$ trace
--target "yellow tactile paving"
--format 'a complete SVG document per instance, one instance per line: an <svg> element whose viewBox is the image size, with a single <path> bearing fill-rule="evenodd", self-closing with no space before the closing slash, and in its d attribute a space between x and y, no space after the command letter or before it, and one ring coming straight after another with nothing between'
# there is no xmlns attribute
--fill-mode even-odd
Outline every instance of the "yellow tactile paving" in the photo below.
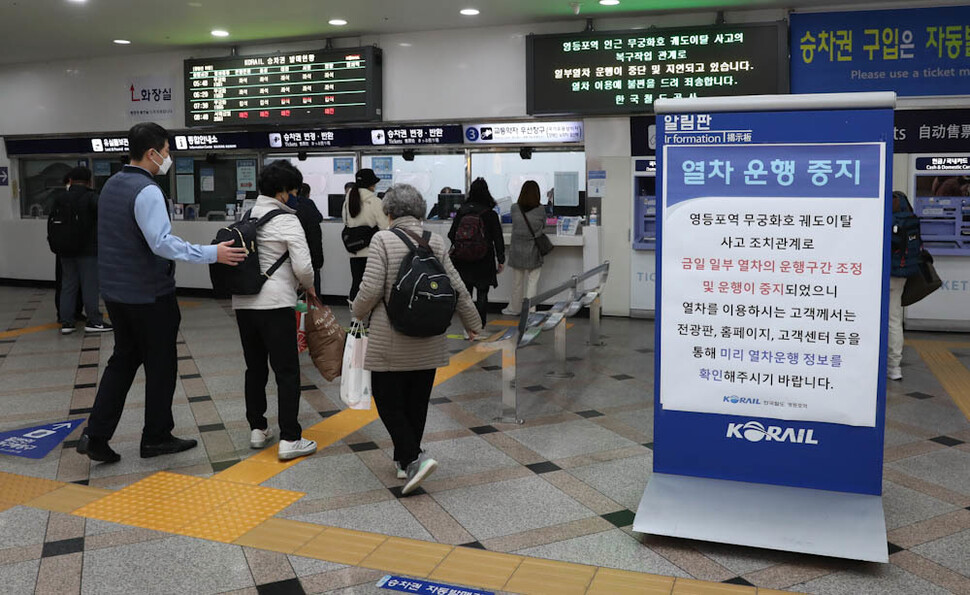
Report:
<svg viewBox="0 0 970 595"><path fill-rule="evenodd" d="M23 504L42 495L67 485L62 482L7 473L0 471L0 501L8 502L16 505Z"/></svg>
<svg viewBox="0 0 970 595"><path fill-rule="evenodd" d="M45 494L26 503L27 506L62 513L70 513L112 493L110 490L74 484L67 484L60 488Z"/></svg>
<svg viewBox="0 0 970 595"><path fill-rule="evenodd" d="M524 559L522 556L492 552L462 547L456 547L451 552L435 569L430 576L432 580L459 584L474 585L478 587L498 590L502 588Z"/></svg>
<svg viewBox="0 0 970 595"><path fill-rule="evenodd" d="M291 554L322 533L326 527L318 525L285 519L271 518L260 524L237 539L233 543L237 545L277 552Z"/></svg>
<svg viewBox="0 0 970 595"><path fill-rule="evenodd" d="M119 523L140 513L146 508L155 504L204 480L201 478L165 472L159 472L122 489L75 511L77 515L106 521Z"/></svg>
<svg viewBox="0 0 970 595"><path fill-rule="evenodd" d="M531 558L523 561L505 585L504 590L526 595L555 593L558 595L581 594L585 593L597 568L592 566L587 566L576 564Z"/></svg>
<svg viewBox="0 0 970 595"><path fill-rule="evenodd" d="M435 568L454 548L453 546L409 539L392 537L383 543L358 565L360 566L417 577L427 577Z"/></svg>
<svg viewBox="0 0 970 595"><path fill-rule="evenodd" d="M931 371L966 417L970 421L970 371L955 357L951 351L957 344L929 341L912 341L908 343L915 348Z"/></svg>
<svg viewBox="0 0 970 595"><path fill-rule="evenodd" d="M176 532L184 535L228 543L232 542L275 515L305 495L304 493L276 489L213 481L214 485L220 483L234 486L241 492L231 500L213 510L202 515Z"/></svg>
<svg viewBox="0 0 970 595"><path fill-rule="evenodd" d="M357 565L375 550L379 545L387 540L388 536L337 528L327 528L325 531L294 552L295 555L318 559L342 564Z"/></svg>
<svg viewBox="0 0 970 595"><path fill-rule="evenodd" d="M47 324L9 331L0 332L0 340L14 338L24 335L60 328L60 323L49 323Z"/></svg>
<svg viewBox="0 0 970 595"><path fill-rule="evenodd" d="M675 581L672 595L739 595L744 594L755 595L757 591L755 587L706 582L701 580L677 578Z"/></svg>
<svg viewBox="0 0 970 595"><path fill-rule="evenodd" d="M235 497L242 489L250 487L232 483L212 481L200 481L179 492L144 507L141 511L127 519L125 523L141 527L161 531L174 533L187 524Z"/></svg>
<svg viewBox="0 0 970 595"><path fill-rule="evenodd" d="M674 585L674 578L613 569L601 568L597 571L587 592L588 595L670 595Z"/></svg>

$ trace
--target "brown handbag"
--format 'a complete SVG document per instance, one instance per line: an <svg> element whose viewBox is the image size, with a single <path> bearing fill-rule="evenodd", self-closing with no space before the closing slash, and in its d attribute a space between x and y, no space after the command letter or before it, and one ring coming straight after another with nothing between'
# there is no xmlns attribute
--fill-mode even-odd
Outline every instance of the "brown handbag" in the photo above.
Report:
<svg viewBox="0 0 970 595"><path fill-rule="evenodd" d="M307 300L306 337L311 359L322 376L329 382L341 375L342 360L346 333L337 321L331 308L323 304L317 296L310 296Z"/></svg>

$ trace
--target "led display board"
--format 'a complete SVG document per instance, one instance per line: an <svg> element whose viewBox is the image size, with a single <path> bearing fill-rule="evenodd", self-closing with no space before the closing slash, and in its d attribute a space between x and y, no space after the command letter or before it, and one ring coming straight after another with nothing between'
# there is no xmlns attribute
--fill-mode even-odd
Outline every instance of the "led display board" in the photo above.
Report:
<svg viewBox="0 0 970 595"><path fill-rule="evenodd" d="M186 125L190 127L207 126L236 126L252 124L312 123L319 124L356 121L380 121L382 109L382 53L378 47L274 53L266 55L236 56L186 60L184 64Z"/></svg>
<svg viewBox="0 0 970 595"><path fill-rule="evenodd" d="M668 98L788 93L788 62L787 31L783 23L762 23L627 31L542 35L530 35L527 39L527 110L529 114L617 114L651 112L654 100Z"/></svg>

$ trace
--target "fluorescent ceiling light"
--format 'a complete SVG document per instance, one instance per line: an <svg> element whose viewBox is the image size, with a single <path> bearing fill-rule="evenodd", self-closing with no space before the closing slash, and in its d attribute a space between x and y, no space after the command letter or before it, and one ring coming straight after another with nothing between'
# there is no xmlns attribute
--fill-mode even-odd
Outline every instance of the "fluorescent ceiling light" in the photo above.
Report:
<svg viewBox="0 0 970 595"><path fill-rule="evenodd" d="M83 3L84 3L88 0L68 0L71 2L80 4Z"/></svg>
<svg viewBox="0 0 970 595"><path fill-rule="evenodd" d="M461 14L465 16L475 16L480 14L480 10L473 8L468 8L460 10L460 14Z"/></svg>
<svg viewBox="0 0 970 595"><path fill-rule="evenodd" d="M127 45L131 44L131 40L120 39L117 39L113 40L113 43L120 45Z"/></svg>
<svg viewBox="0 0 970 595"><path fill-rule="evenodd" d="M228 37L230 32L223 30L216 29L211 31L211 35L217 37Z"/></svg>
<svg viewBox="0 0 970 595"><path fill-rule="evenodd" d="M334 19L329 20L329 24L333 26L344 26L348 24L347 20L336 18Z"/></svg>
<svg viewBox="0 0 970 595"><path fill-rule="evenodd" d="M601 5L608 6L614 6L620 4L620 0L599 0L599 4Z"/></svg>

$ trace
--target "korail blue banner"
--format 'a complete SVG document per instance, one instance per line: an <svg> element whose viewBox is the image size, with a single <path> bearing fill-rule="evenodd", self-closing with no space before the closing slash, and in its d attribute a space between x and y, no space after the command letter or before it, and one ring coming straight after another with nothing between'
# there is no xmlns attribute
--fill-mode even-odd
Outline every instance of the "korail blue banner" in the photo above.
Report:
<svg viewBox="0 0 970 595"><path fill-rule="evenodd" d="M879 91L894 91L901 96L951 95L970 95L970 5L919 9L817 13L793 13L790 17L791 93Z"/></svg>

